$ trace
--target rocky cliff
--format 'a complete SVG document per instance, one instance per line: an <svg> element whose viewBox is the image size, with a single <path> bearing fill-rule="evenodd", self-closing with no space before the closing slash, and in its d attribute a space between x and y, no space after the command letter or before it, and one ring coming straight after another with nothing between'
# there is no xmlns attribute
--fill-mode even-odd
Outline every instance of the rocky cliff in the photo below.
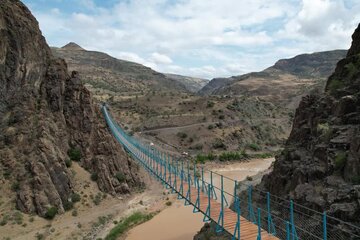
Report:
<svg viewBox="0 0 360 240"><path fill-rule="evenodd" d="M360 25L353 35L352 45L345 59L338 62L335 71L327 81L325 93L320 95L310 95L303 98L296 112L292 130L284 151L276 159L273 172L263 178L262 185L273 194L291 197L297 202L318 210L327 210L328 214L360 225L360 98Z"/></svg>
<svg viewBox="0 0 360 240"><path fill-rule="evenodd" d="M92 173L99 186L100 190L113 194L129 193L133 189L142 185L138 172L137 167L119 147L109 133L98 107L92 103L91 95L81 82L79 74L75 72L69 74L64 60L54 58L47 44L38 27L38 23L29 10L20 1L8 0L2 0L0 4L0 154L0 170L2 182L12 184L13 189L16 193L16 207L26 213L36 213L44 217L49 207L56 207L59 212L64 212L64 207L73 191L74 181L70 170L65 164L71 158L79 161L80 165ZM119 173L125 176L125 180L120 181L114 176Z"/></svg>

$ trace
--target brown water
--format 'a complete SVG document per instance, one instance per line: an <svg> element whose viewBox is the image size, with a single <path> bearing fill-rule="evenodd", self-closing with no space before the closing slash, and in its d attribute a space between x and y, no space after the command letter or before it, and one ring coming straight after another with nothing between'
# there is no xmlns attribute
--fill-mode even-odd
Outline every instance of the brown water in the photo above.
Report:
<svg viewBox="0 0 360 240"><path fill-rule="evenodd" d="M194 236L201 228L204 224L202 220L204 216L200 213L193 214L193 207L189 206L184 206L184 200L177 200L172 206L165 209L149 221L136 227L130 231L126 239L127 240L141 240L145 239L168 240L192 240ZM255 159L248 162L235 163L229 165L221 166L211 169L215 172L230 178L241 181L248 176L256 175L258 173L269 168L274 159L270 158L268 159ZM230 193L233 193L234 186L234 182L224 179L224 190ZM214 173L213 178L214 185L219 186L220 181L220 177L215 174ZM204 179L210 179L207 174ZM230 204L231 199L229 199Z"/></svg>

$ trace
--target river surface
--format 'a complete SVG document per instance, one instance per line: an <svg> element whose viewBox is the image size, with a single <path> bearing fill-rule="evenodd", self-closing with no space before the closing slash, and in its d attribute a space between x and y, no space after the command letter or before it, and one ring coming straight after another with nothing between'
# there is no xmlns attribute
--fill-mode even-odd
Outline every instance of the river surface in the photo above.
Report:
<svg viewBox="0 0 360 240"><path fill-rule="evenodd" d="M152 219L130 230L125 240L141 240L145 239L168 240L192 240L194 236L201 228L204 224L202 220L204 216L200 213L193 213L193 207L189 206L184 206L184 200L176 200L173 205L163 210ZM212 171L233 179L239 181L243 180L248 176L252 176L269 168L274 159L275 158L269 158L267 159L254 159L247 162L242 162L220 166L213 167ZM234 190L234 182L224 178L224 190L232 194ZM219 175L213 174L213 184L219 187L220 179ZM209 179L209 175L205 175L207 182ZM229 195L229 204L231 200Z"/></svg>

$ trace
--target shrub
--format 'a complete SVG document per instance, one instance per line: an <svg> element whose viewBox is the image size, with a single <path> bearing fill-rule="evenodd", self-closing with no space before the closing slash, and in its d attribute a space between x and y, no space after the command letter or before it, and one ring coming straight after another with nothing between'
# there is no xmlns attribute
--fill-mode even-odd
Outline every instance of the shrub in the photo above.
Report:
<svg viewBox="0 0 360 240"><path fill-rule="evenodd" d="M187 134L183 132L178 132L177 135L179 138L184 139L187 137Z"/></svg>
<svg viewBox="0 0 360 240"><path fill-rule="evenodd" d="M246 179L248 181L252 181L254 179L250 176L247 176Z"/></svg>
<svg viewBox="0 0 360 240"><path fill-rule="evenodd" d="M65 164L67 168L68 166L68 168L72 166L72 161L70 159L66 159L68 160L65 160Z"/></svg>
<svg viewBox="0 0 360 240"><path fill-rule="evenodd" d="M198 154L196 157L196 162L199 163L203 164L207 161L210 161L215 160L216 156L211 153L210 153L206 155L202 154Z"/></svg>
<svg viewBox="0 0 360 240"><path fill-rule="evenodd" d="M317 131L321 134L321 138L324 140L330 140L332 132L332 131L328 123L319 123L317 126Z"/></svg>
<svg viewBox="0 0 360 240"><path fill-rule="evenodd" d="M219 118L220 120L224 120L225 119L225 115L220 115Z"/></svg>
<svg viewBox="0 0 360 240"><path fill-rule="evenodd" d="M207 128L210 130L214 128L215 126L211 124L210 125L209 124Z"/></svg>
<svg viewBox="0 0 360 240"><path fill-rule="evenodd" d="M342 170L345 166L347 158L347 154L345 152L341 152L337 154L335 158L335 169L338 170Z"/></svg>
<svg viewBox="0 0 360 240"><path fill-rule="evenodd" d="M56 207L51 207L49 208L48 208L46 213L45 216L46 219L50 219L50 220L54 218L58 212L58 208Z"/></svg>
<svg viewBox="0 0 360 240"><path fill-rule="evenodd" d="M208 101L207 104L207 108L211 108L214 107L215 103L212 101Z"/></svg>
<svg viewBox="0 0 360 240"><path fill-rule="evenodd" d="M67 211L71 210L73 207L73 202L69 201L65 201L63 204L64 210Z"/></svg>
<svg viewBox="0 0 360 240"><path fill-rule="evenodd" d="M11 187L12 190L14 191L18 191L20 188L20 183L17 181L13 183Z"/></svg>
<svg viewBox="0 0 360 240"><path fill-rule="evenodd" d="M339 89L344 87L344 83L340 80L336 79L331 79L329 85L328 84L328 88L332 94L333 93L334 93Z"/></svg>
<svg viewBox="0 0 360 240"><path fill-rule="evenodd" d="M68 152L68 157L69 155L70 160L76 161L80 161L81 159L81 151L77 148L70 148Z"/></svg>
<svg viewBox="0 0 360 240"><path fill-rule="evenodd" d="M171 201L167 201L165 204L168 206L171 206L172 204L172 202Z"/></svg>
<svg viewBox="0 0 360 240"><path fill-rule="evenodd" d="M354 176L352 179L352 183L356 185L360 185L360 176Z"/></svg>
<svg viewBox="0 0 360 240"><path fill-rule="evenodd" d="M71 196L71 201L74 203L79 202L81 200L81 196L77 193L72 193Z"/></svg>
<svg viewBox="0 0 360 240"><path fill-rule="evenodd" d="M98 174L95 172L94 171L91 175L91 180L93 181L97 181L98 179Z"/></svg>
<svg viewBox="0 0 360 240"><path fill-rule="evenodd" d="M225 149L227 148L225 144L222 139L217 138L217 140L216 138L212 145L214 147L212 148L219 149Z"/></svg>
<svg viewBox="0 0 360 240"><path fill-rule="evenodd" d="M116 176L117 179L120 183L125 182L126 178L126 177L123 173L119 172L118 173L117 171Z"/></svg>
<svg viewBox="0 0 360 240"><path fill-rule="evenodd" d="M256 151L262 150L261 149L261 147L255 143L250 143L252 144L248 144L248 147L253 150Z"/></svg>
<svg viewBox="0 0 360 240"><path fill-rule="evenodd" d="M219 157L220 162L221 161L225 161L238 160L243 158L243 157L240 153L236 152L226 152L222 153Z"/></svg>
<svg viewBox="0 0 360 240"><path fill-rule="evenodd" d="M75 208L72 212L72 216L74 216L74 217L78 216L78 213L76 209Z"/></svg>

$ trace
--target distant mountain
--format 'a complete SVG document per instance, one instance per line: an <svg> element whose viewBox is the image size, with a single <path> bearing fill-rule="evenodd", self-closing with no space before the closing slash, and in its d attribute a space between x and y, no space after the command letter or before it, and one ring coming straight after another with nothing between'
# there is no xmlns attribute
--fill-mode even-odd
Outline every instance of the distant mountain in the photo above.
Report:
<svg viewBox="0 0 360 240"><path fill-rule="evenodd" d="M191 92L197 92L205 86L209 81L210 80L199 78L191 77L173 74L165 74L167 77L176 81L177 81L182 84L185 85L186 89Z"/></svg>
<svg viewBox="0 0 360 240"><path fill-rule="evenodd" d="M76 43L71 42L60 48L53 47L52 51L55 56L65 59L69 66L69 70L75 70L79 72L87 85L93 90L96 90L117 93L123 93L127 94L131 93L155 91L163 91L196 92L204 86L207 80L171 74L163 74L155 71L150 68L140 64L128 61L117 59L105 53L93 51L88 51L84 49Z"/></svg>
<svg viewBox="0 0 360 240"><path fill-rule="evenodd" d="M324 86L326 78L330 75L335 68L337 62L346 56L346 50L333 50L335 51L330 51L299 55L289 59L283 59L276 62L274 66L268 68L260 72L255 72L228 78L216 78L212 80L198 92L204 95L216 94L214 95L237 95L248 94L259 95L263 96L272 94L276 95L280 92L296 95L301 89L317 84Z"/></svg>

